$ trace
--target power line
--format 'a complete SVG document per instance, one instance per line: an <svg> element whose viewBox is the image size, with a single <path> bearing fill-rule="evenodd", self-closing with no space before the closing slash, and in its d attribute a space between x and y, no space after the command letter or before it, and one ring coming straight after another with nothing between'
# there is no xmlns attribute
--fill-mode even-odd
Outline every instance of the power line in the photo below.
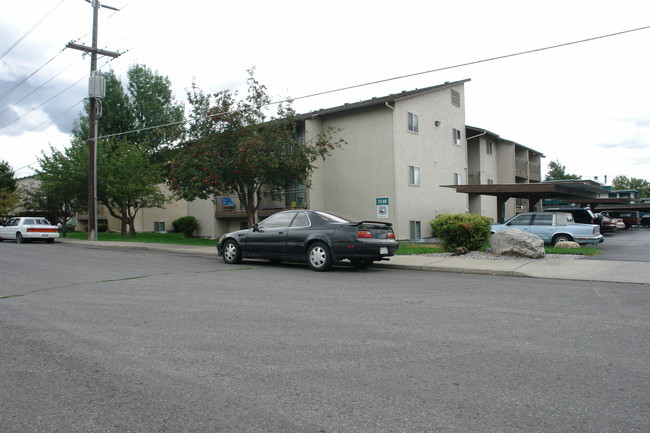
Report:
<svg viewBox="0 0 650 433"><path fill-rule="evenodd" d="M650 29L650 25L641 27L584 39L514 53L473 61L458 64L404 75L387 78L325 91L310 94L269 103L266 106L274 105L291 100L299 100L343 91L412 77L472 65L514 57L569 46L612 37L639 31ZM179 125L189 122L185 119L184 121L176 122L131 130L113 134L98 136L97 139L102 139L116 137L153 129ZM205 118L216 117L227 113L218 113L213 115L204 117Z"/></svg>
<svg viewBox="0 0 650 433"><path fill-rule="evenodd" d="M24 34L2 54L0 54L0 60L3 58L11 51L27 36L39 25L55 10L62 4L64 0L60 0L62 1L59 3L44 16L31 28Z"/></svg>
<svg viewBox="0 0 650 433"><path fill-rule="evenodd" d="M47 100L35 107L8 123L0 127L2 129L9 126L22 118L27 115L54 99L77 84L88 77L83 77L75 82Z"/></svg>
<svg viewBox="0 0 650 433"><path fill-rule="evenodd" d="M48 83L65 71L71 67L81 59L79 58L73 62L53 76L44 82L39 86L23 97L17 101L10 105L1 112L0 111L0 115L4 113L18 104L42 88Z"/></svg>
<svg viewBox="0 0 650 433"><path fill-rule="evenodd" d="M0 96L0 99L2 99L13 92L33 76L41 70L59 56L65 49L64 47L59 53L33 72ZM62 70L58 73L49 79L44 83L36 89L31 92L19 100L15 102L2 111L0 114L2 114L7 111L26 98L34 93L57 76L61 74L64 71ZM158 24L176 16L180 13L184 12L189 9L207 0L199 0L192 4L181 9L177 12L161 20L157 24ZM0 127L2 129L12 124L26 115L34 111L45 104L55 98L51 98L36 107L27 112L5 125ZM128 52L138 48L151 42L157 39L152 39L148 41L140 44L124 52ZM76 46L76 42L85 37L85 35L75 39L66 45L66 48L72 45ZM136 32L120 40L121 41L128 39L134 35L139 33L144 30L142 29L138 32ZM98 68L101 69L113 60L115 58L111 58L108 62ZM85 76L78 80L75 84L87 77ZM74 86L68 86L63 92L69 89ZM166 35L178 30L177 28L171 32L168 32ZM237 0L233 5L239 2L244 0ZM59 92L55 97L60 95L62 92ZM71 65L70 65L63 70L67 70ZM110 19L114 14L109 17Z"/></svg>
<svg viewBox="0 0 650 433"><path fill-rule="evenodd" d="M650 25L638 28L621 31L598 36L534 49L473 61L458 64L394 77L368 82L310 94L269 103L264 107L278 104L289 101L299 100L353 89L422 75L478 64L544 51L608 38L639 31L650 29ZM96 137L99 139L125 135L138 132L144 130L153 129L157 127L164 127L186 123L188 121L184 121L156 126ZM226 113L218 113L209 117L216 117Z"/></svg>
<svg viewBox="0 0 650 433"><path fill-rule="evenodd" d="M66 113L76 106L80 104L85 99L82 99L65 110L59 113L55 116L49 120L47 120L36 126L29 129L28 131L32 131L39 128L52 124ZM33 109L25 113L21 116L8 124L1 127L0 128L1 129L9 125L23 117L39 108L43 105L57 97L74 86L88 77L84 76L74 83L61 91L57 94ZM111 59L99 67L98 69L101 69L114 60L116 59L111 57ZM4 110L1 114L8 110ZM52 80L50 79L48 82Z"/></svg>
<svg viewBox="0 0 650 433"><path fill-rule="evenodd" d="M638 31L650 29L650 25L637 28L584 39L555 45L539 48L478 60L434 69L415 73L398 76L380 80L345 87L311 94L295 98L293 100L303 99L357 88L412 77L452 69L509 58L568 46L592 41L621 35Z"/></svg>
<svg viewBox="0 0 650 433"><path fill-rule="evenodd" d="M60 118L75 107L80 104L85 100L85 98L80 100L65 110L59 113L55 116L50 119L52 120L47 120L36 126L29 129L29 131L33 131L40 128L44 126L47 126L54 123Z"/></svg>
<svg viewBox="0 0 650 433"><path fill-rule="evenodd" d="M60 51L53 57L44 64L29 75L25 78L19 82L7 91L4 94L0 95L0 100L2 99L11 93L19 87L34 75L50 63L60 55L61 55L65 48Z"/></svg>
<svg viewBox="0 0 650 433"><path fill-rule="evenodd" d="M122 54L130 53L130 52L148 44L170 35L178 31L183 30L183 28L177 26L166 32L158 35L136 45L129 49L124 50ZM198 4L207 1L205 0L200 0L192 4L181 9L175 13L162 19L148 27L149 29L168 20L169 19L174 18L179 14L184 12L194 7ZM246 0L238 0L233 3L213 13L202 17L205 19L233 6ZM121 42L130 38L147 30L146 28L143 28L138 31L131 34L111 44L116 45Z"/></svg>

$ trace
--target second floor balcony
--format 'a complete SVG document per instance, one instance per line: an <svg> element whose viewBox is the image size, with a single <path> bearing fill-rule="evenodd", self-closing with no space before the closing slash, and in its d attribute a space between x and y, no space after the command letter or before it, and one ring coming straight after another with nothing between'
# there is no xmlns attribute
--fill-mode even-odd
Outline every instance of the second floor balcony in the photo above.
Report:
<svg viewBox="0 0 650 433"><path fill-rule="evenodd" d="M469 185L479 185L481 184L481 180L480 171L470 170L468 170L467 183Z"/></svg>
<svg viewBox="0 0 650 433"><path fill-rule="evenodd" d="M518 177L536 181L541 181L541 167L539 163L533 162L523 158L515 158L515 175Z"/></svg>
<svg viewBox="0 0 650 433"><path fill-rule="evenodd" d="M258 215L261 219L283 210L294 209L307 208L306 189L290 189L285 192L284 196L279 200L273 200L269 197L263 197L259 206ZM218 196L215 205L215 213L217 218L246 218L246 213L244 207L240 202L236 195L231 195L227 196Z"/></svg>

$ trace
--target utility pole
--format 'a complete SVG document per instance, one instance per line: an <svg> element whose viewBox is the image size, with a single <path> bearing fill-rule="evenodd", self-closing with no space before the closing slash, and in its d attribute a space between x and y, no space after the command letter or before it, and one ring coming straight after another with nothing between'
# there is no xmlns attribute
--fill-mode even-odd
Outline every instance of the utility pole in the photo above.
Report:
<svg viewBox="0 0 650 433"><path fill-rule="evenodd" d="M98 54L114 58L119 57L119 53L102 50L97 48L98 30L98 22L99 8L102 7L118 11L118 9L109 6L101 5L98 0L85 0L93 6L92 47L75 44L71 42L67 44L67 48L77 49L91 54L91 63L89 85L89 128L88 151L88 239L91 241L97 241L97 123L98 99L104 97L105 84L101 75L97 71L97 60Z"/></svg>

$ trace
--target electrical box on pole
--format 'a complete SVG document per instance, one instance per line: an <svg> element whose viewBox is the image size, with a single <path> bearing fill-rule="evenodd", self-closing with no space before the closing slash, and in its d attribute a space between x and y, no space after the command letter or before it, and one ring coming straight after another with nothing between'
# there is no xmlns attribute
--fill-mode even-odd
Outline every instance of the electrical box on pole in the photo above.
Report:
<svg viewBox="0 0 650 433"><path fill-rule="evenodd" d="M89 80L89 92L88 96L91 98L99 98L101 99L105 97L106 87L106 81L101 72L99 71L92 71Z"/></svg>

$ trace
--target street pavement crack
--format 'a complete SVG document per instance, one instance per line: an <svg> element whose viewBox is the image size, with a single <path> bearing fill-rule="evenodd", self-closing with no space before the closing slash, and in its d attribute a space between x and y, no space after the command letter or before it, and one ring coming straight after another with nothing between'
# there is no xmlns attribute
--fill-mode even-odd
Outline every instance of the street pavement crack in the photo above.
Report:
<svg viewBox="0 0 650 433"><path fill-rule="evenodd" d="M99 280L91 282L82 282L39 289L30 290L23 293L16 293L0 297L0 300L8 299L26 296L35 293L68 288L89 284L99 284L133 280L149 278L154 277L178 274L178 272L166 272L162 273L145 275L103 280ZM216 273L225 272L255 270L258 268L250 267L237 267L239 268L225 269L218 269L206 271L188 272L194 274Z"/></svg>

